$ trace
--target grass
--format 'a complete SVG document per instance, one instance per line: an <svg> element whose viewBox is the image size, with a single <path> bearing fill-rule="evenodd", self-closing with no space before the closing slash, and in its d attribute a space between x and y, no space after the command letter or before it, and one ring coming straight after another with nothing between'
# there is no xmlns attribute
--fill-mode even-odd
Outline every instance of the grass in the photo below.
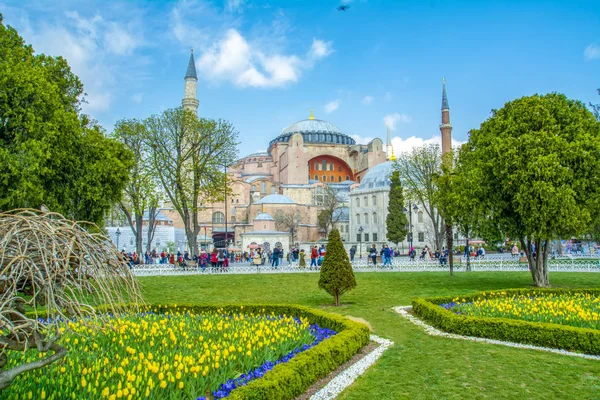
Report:
<svg viewBox="0 0 600 400"><path fill-rule="evenodd" d="M371 324L376 334L393 340L396 344L385 353L380 360L341 395L341 399L501 399L505 398L552 399L574 398L581 399L600 399L600 362L542 352L428 336L419 328L397 315L390 307L410 304L414 297L458 295L484 290L528 287L532 283L529 272L490 272L460 273L452 277L440 272L422 273L361 273L356 275L358 288L342 297L343 306L337 308L332 306L332 298L317 288L317 274L229 275L140 278L146 299L150 302L167 303L287 303L300 304L346 315L363 318ZM553 287L577 288L600 287L600 274L588 273L551 273Z"/></svg>

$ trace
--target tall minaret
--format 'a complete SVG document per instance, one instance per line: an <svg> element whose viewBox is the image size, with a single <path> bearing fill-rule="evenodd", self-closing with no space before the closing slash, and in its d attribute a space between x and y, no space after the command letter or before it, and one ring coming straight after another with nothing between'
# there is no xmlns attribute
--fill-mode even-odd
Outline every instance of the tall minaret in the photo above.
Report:
<svg viewBox="0 0 600 400"><path fill-rule="evenodd" d="M183 108L197 113L199 102L197 99L197 77L194 58L193 49L192 49L185 77L185 82L184 97L182 103Z"/></svg>
<svg viewBox="0 0 600 400"><path fill-rule="evenodd" d="M387 133L386 152L386 158L389 160L391 160L393 156L393 149L391 141L391 136L389 127L387 127Z"/></svg>
<svg viewBox="0 0 600 400"><path fill-rule="evenodd" d="M449 153L452 149L451 134L452 130L452 126L450 120L449 108L446 90L446 86L445 77L442 80L443 88L441 113L442 111L442 122L440 126L440 129L442 137L442 155Z"/></svg>

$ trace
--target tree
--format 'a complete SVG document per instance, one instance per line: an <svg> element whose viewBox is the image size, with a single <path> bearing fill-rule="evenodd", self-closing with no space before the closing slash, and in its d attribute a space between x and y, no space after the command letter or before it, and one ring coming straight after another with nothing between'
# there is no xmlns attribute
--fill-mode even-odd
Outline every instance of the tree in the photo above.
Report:
<svg viewBox="0 0 600 400"><path fill-rule="evenodd" d="M108 318L108 313L121 313L128 309L124 304L141 301L139 286L125 262L121 259L118 251L103 234L89 233L100 229L70 221L55 213L45 213L34 210L18 210L0 214L0 254L4 254L0 261L0 371L0 390L8 387L19 374L49 365L67 355L67 349L61 341L62 331L70 329L64 322L74 318L79 320L86 321ZM30 350L37 350L40 359L15 366L9 363L10 355ZM102 305L102 313L98 308Z"/></svg>
<svg viewBox="0 0 600 400"><path fill-rule="evenodd" d="M131 155L120 143L105 137L102 128L86 116L80 114L80 106L83 99L83 86L63 58L35 54L13 28L4 25L0 14L0 119L0 210L7 210L17 208L39 208L43 205L49 209L60 212L72 219L89 221L101 224L105 212L120 198L132 160Z"/></svg>
<svg viewBox="0 0 600 400"><path fill-rule="evenodd" d="M198 216L202 202L223 201L225 194L229 190L228 179L223 169L232 163L236 157L237 133L229 122L222 120L198 119L194 112L180 108L166 110L161 114L150 117L145 123L148 130L148 144L151 150L153 167L161 181L161 185L172 204L182 218L185 232L192 254L198 254L197 238L201 228Z"/></svg>
<svg viewBox="0 0 600 400"><path fill-rule="evenodd" d="M343 213L339 211L335 212L341 207L341 203L338 197L338 190L326 185L322 187L317 187L316 190L320 189L322 198L318 201L321 203L322 209L318 215L318 226L327 233L334 228L335 224L340 220L343 215Z"/></svg>
<svg viewBox="0 0 600 400"><path fill-rule="evenodd" d="M600 203L600 125L588 109L581 102L567 99L563 94L552 94L524 97L506 103L502 109L492 111L492 116L477 129L472 131L468 141L461 147L456 174L464 182L458 185L461 190L460 200L471 200L474 207L471 211L478 221L490 220L509 237L518 239L527 257L534 284L541 287L549 286L548 253L552 239L586 234L599 215Z"/></svg>
<svg viewBox="0 0 600 400"><path fill-rule="evenodd" d="M121 120L116 123L113 133L114 138L125 145L132 152L134 162L130 171L130 179L124 189L123 197L119 203L119 207L125 215L135 237L136 249L137 254L143 254L143 241L144 215L147 214L146 232L148 241L147 242L146 251L150 251L156 225L156 218L158 204L160 197L159 190L155 182L155 172L153 171L147 137L148 133L144 123L135 119L130 120Z"/></svg>
<svg viewBox="0 0 600 400"><path fill-rule="evenodd" d="M596 119L596 120L600 121L600 104L592 104L590 101L589 105ZM597 89L598 94L600 95L600 89Z"/></svg>
<svg viewBox="0 0 600 400"><path fill-rule="evenodd" d="M275 218L275 222L278 229L287 232L289 232L292 246L295 242L296 236L300 222L300 215L292 210L288 210L287 212L276 213Z"/></svg>
<svg viewBox="0 0 600 400"><path fill-rule="evenodd" d="M406 238L408 231L408 220L404 211L404 198L402 185L400 181L400 175L398 171L394 170L391 176L391 183L389 195L388 212L386 220L387 234L387 239L391 241L397 245Z"/></svg>
<svg viewBox="0 0 600 400"><path fill-rule="evenodd" d="M439 146L431 144L415 148L410 152L404 153L398 157L396 167L399 173L400 178L404 184L408 197L417 201L432 222L434 230L435 245L437 249L441 249L443 242L443 235L445 231L443 220L435 206L435 197L438 190L436 182L436 177L440 175L442 162L441 150Z"/></svg>
<svg viewBox="0 0 600 400"><path fill-rule="evenodd" d="M338 229L332 229L329 235L325 255L320 273L319 283L319 287L326 291L334 297L336 306L340 306L340 297L348 291L356 287L356 282L354 274L348 255L345 250Z"/></svg>

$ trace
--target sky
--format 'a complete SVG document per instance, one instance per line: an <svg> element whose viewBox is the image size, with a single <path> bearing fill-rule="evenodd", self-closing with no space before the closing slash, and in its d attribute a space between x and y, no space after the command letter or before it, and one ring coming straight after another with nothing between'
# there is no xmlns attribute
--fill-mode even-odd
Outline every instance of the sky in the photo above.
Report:
<svg viewBox="0 0 600 400"><path fill-rule="evenodd" d="M316 118L327 120L363 144L378 136L384 141L389 127L396 154L421 144L440 141L442 77L446 82L455 143L467 140L467 133L489 118L491 110L521 96L559 92L585 103L600 103L596 88L600 88L600 0L539 1L399 1L352 0L347 11L337 11L340 1L316 0L261 1L241 0L120 1L52 0L0 0L4 23L13 26L38 53L64 56L82 81L87 95L83 109L111 133L116 121L126 118L145 118L181 104L190 49L194 48L198 77L199 117L229 119L239 133L239 156L267 149L268 142L293 123L309 117L311 108Z"/></svg>

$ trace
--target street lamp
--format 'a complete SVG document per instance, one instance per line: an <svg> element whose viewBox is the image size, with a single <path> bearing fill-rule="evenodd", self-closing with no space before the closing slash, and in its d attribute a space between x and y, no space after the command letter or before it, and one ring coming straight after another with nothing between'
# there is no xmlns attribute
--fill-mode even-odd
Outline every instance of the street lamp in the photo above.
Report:
<svg viewBox="0 0 600 400"><path fill-rule="evenodd" d="M360 234L358 235L359 241L359 258L363 259L362 258L362 245L361 247L362 239L362 233L364 230L362 226L359 226L358 233Z"/></svg>
<svg viewBox="0 0 600 400"><path fill-rule="evenodd" d="M118 227L115 233L116 237L116 244L118 251L119 249L119 238L121 234L120 230Z"/></svg>
<svg viewBox="0 0 600 400"><path fill-rule="evenodd" d="M412 216L412 212L414 209L415 213L418 211L418 207L415 203L414 206L409 200L409 205L408 210L405 208L403 208L404 213L409 213L409 231L408 236L409 244L410 248L409 251L412 249L413 245L413 233Z"/></svg>

